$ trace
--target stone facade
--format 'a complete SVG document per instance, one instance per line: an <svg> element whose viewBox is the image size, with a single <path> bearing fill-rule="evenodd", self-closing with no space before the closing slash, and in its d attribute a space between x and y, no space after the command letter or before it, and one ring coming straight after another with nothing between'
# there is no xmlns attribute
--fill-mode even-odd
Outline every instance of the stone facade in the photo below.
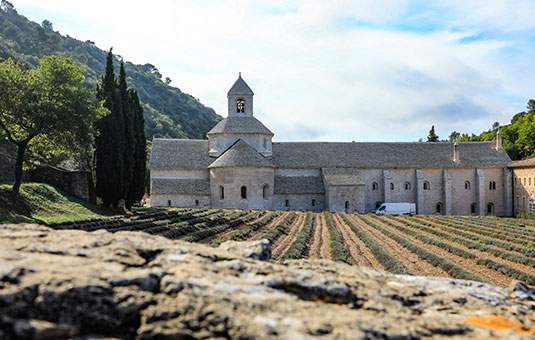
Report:
<svg viewBox="0 0 535 340"><path fill-rule="evenodd" d="M151 174L151 200L153 205L192 206L207 206L227 208L288 210L372 212L383 202L415 202L419 214L509 216L513 214L513 175L508 165L512 162L501 146L501 137L495 142L450 143L345 143L301 142L272 143L273 133L253 116L253 92L240 76L228 93L228 117L219 123L207 134L208 140L154 139L150 162ZM535 172L531 178L535 192Z"/></svg>
<svg viewBox="0 0 535 340"><path fill-rule="evenodd" d="M535 214L535 158L526 160L513 162L510 166L513 173L513 183L514 209L514 214L524 213Z"/></svg>

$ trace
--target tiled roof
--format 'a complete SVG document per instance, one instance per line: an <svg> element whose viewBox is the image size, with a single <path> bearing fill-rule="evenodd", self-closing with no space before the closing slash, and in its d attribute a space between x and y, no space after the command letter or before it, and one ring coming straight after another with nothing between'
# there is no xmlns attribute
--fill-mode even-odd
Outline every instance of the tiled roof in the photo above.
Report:
<svg viewBox="0 0 535 340"><path fill-rule="evenodd" d="M278 168L355 168L359 169L372 168L381 169L404 168L448 168L505 167L512 163L505 151L496 151L494 142L457 142L460 162L453 162L453 143L440 142L434 143L421 142L411 143L341 143L319 142L285 142L283 143L273 143L273 156L266 159L254 150L254 155L260 157L271 166ZM198 140L160 139L154 138L150 162L150 168L206 168L214 162L214 158L208 156L208 140ZM232 164L239 164L240 153L232 153ZM251 153L242 161L246 164L250 162Z"/></svg>
<svg viewBox="0 0 535 340"><path fill-rule="evenodd" d="M317 168L340 167L389 169L390 168L452 168L475 167L504 167L512 162L505 151L496 151L494 142L473 142L457 143L458 147L460 162L453 162L453 143L442 142L430 143L426 142L404 143L353 143L317 142L285 142L281 143L273 143L273 156L270 160L276 168Z"/></svg>
<svg viewBox="0 0 535 340"><path fill-rule="evenodd" d="M189 194L210 195L210 184L208 179L183 179L161 178L152 178L152 194Z"/></svg>
<svg viewBox="0 0 535 340"><path fill-rule="evenodd" d="M208 140L171 139L153 138L152 149L149 164L150 168L198 168L206 169L214 160L214 158L208 156Z"/></svg>
<svg viewBox="0 0 535 340"><path fill-rule="evenodd" d="M359 185L365 185L358 173L357 169L353 168L322 168L322 172L325 179L328 185L340 186Z"/></svg>
<svg viewBox="0 0 535 340"><path fill-rule="evenodd" d="M323 182L321 177L307 176L291 176L287 177L279 176L274 177L274 194L324 194L325 192Z"/></svg>
<svg viewBox="0 0 535 340"><path fill-rule="evenodd" d="M228 95L254 95L253 91L251 89L247 84L242 78L240 73L238 78L228 92Z"/></svg>
<svg viewBox="0 0 535 340"><path fill-rule="evenodd" d="M209 165L209 168L226 167L274 167L269 161L246 142L240 139L216 159L213 163Z"/></svg>
<svg viewBox="0 0 535 340"><path fill-rule="evenodd" d="M531 158L529 159L517 161L514 161L508 166L513 168L520 167L535 167L535 158Z"/></svg>
<svg viewBox="0 0 535 340"><path fill-rule="evenodd" d="M210 130L207 134L208 135L220 133L256 133L272 135L274 134L258 120L254 117L247 116L245 117L228 117L219 122L215 127Z"/></svg>

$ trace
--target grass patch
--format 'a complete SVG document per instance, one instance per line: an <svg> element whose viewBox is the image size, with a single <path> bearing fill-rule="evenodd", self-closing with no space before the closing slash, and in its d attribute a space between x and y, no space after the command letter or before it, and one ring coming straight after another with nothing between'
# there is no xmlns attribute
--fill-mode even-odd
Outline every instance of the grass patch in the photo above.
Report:
<svg viewBox="0 0 535 340"><path fill-rule="evenodd" d="M0 224L5 223L30 223L49 224L117 215L117 214L100 208L83 200L70 195L49 185L41 183L25 183L21 186L19 195L15 195L11 190L11 184L0 184Z"/></svg>

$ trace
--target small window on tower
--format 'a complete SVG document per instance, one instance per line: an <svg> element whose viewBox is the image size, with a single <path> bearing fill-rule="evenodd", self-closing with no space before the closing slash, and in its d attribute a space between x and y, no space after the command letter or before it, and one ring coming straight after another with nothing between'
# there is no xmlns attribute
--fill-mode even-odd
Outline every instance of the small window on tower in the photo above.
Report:
<svg viewBox="0 0 535 340"><path fill-rule="evenodd" d="M237 103L237 113L244 113L245 111L245 103L244 99L238 99L236 103Z"/></svg>

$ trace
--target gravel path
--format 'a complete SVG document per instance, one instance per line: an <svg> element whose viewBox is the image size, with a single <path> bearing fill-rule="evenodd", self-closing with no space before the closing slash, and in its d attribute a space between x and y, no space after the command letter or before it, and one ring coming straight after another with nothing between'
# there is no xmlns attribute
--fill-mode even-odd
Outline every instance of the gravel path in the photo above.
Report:
<svg viewBox="0 0 535 340"><path fill-rule="evenodd" d="M278 262L286 250L290 247L292 243L303 227L306 219L306 213L297 213L297 215L293 222L289 227L285 234L278 238L272 246L272 252L271 259Z"/></svg>
<svg viewBox="0 0 535 340"><path fill-rule="evenodd" d="M375 222L379 225L402 237L440 257L444 258L461 267L465 270L478 276L482 279L486 280L495 285L502 287L508 287L513 279L486 267L477 264L473 261L453 254L439 247L427 244L386 224L378 217L373 216ZM408 226L396 221L390 220L388 221L404 227Z"/></svg>
<svg viewBox="0 0 535 340"><path fill-rule="evenodd" d="M357 236L338 215L334 214L333 215L334 222L341 234L346 248L348 252L350 263L358 266L367 267L385 271L384 267L382 266L367 247L364 242L360 240Z"/></svg>
<svg viewBox="0 0 535 340"><path fill-rule="evenodd" d="M411 274L418 276L441 277L449 277L449 275L444 271L419 258L417 254L411 252L376 229L368 225L363 221L353 215L349 215L356 223L360 228L371 236L380 244L408 270Z"/></svg>
<svg viewBox="0 0 535 340"><path fill-rule="evenodd" d="M329 237L327 228L325 220L323 214L319 213L320 214L315 214L315 219L314 228L311 240L310 245L307 250L307 254L306 258L313 259L326 259L330 261L331 257L328 245L328 241Z"/></svg>

